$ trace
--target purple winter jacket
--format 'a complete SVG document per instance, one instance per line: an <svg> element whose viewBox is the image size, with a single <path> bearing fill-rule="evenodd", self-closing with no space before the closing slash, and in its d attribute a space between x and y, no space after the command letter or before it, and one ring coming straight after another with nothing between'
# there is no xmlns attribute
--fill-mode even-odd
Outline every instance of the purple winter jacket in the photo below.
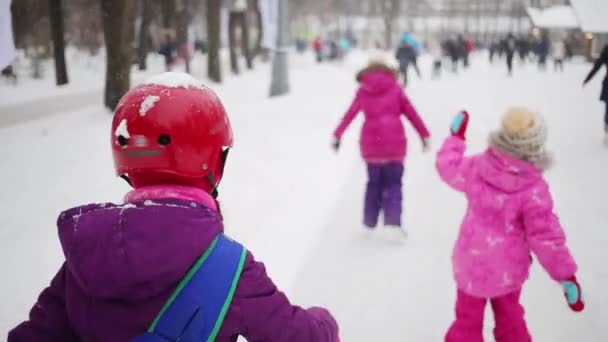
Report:
<svg viewBox="0 0 608 342"><path fill-rule="evenodd" d="M29 320L22 323L9 333L8 342L83 341L128 341L146 330L185 273L223 229L221 220L217 212L196 202L173 199L165 199L121 205L109 204L93 204L71 209L61 214L58 220L59 235L66 260L48 288L44 290L31 310ZM244 268L232 302L216 341L236 341L239 335L250 341L287 342L338 342L338 329L336 321L326 310L319 308L304 309L291 305L286 296L280 292L267 275L263 264L256 261L248 251Z"/></svg>

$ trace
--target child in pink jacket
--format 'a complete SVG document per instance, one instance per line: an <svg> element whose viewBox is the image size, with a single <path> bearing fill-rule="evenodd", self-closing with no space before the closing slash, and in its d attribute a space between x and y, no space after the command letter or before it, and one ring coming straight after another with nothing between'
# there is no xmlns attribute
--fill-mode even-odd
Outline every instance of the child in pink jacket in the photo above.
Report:
<svg viewBox="0 0 608 342"><path fill-rule="evenodd" d="M513 109L506 114L501 129L490 136L490 147L485 153L465 158L465 133L469 118L466 112L459 113L452 126L452 136L447 139L439 152L436 167L442 179L454 189L465 193L469 205L453 252L454 275L458 289L456 308L456 318L444 340L448 342L481 342L484 310L487 301L491 301L496 323L494 334L497 342L527 342L531 340L524 317L524 310L519 302L521 289L529 274L532 251L552 278L563 286L568 303L573 311L581 311L584 307L581 289L575 277L577 266L566 245L566 239L558 218L553 211L553 201L547 184L542 173L549 165L549 157L545 149L546 127L542 118L524 109Z"/></svg>
<svg viewBox="0 0 608 342"><path fill-rule="evenodd" d="M369 229L377 226L380 211L384 210L384 225L398 229L401 225L402 197L402 180L407 144L402 118L403 115L410 121L423 140L423 145L427 147L430 134L413 106L397 81L397 71L389 66L383 60L372 62L357 74L357 80L360 84L354 100L334 133L334 149L338 149L340 145L340 140L345 131L359 112L364 112L365 120L361 134L360 146L362 155L367 164L369 178L365 196L364 223Z"/></svg>

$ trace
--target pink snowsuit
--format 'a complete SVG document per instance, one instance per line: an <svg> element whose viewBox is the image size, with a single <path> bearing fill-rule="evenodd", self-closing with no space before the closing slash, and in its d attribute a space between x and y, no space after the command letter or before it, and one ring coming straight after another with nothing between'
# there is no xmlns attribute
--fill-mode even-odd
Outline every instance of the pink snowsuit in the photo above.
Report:
<svg viewBox="0 0 608 342"><path fill-rule="evenodd" d="M453 270L459 293L457 308L457 318L445 341L482 341L483 308L487 299L491 299L495 312L497 325L495 332L497 341L530 341L523 315L523 309L519 304L519 294L524 283L528 278L532 251L536 256L539 262L555 281L565 280L574 275L577 267L566 245L566 239L558 218L553 212L553 201L547 184L543 179L541 171L531 164L490 148L485 153L464 158L465 142L458 137L450 137L444 143L438 154L436 166L442 180L455 189L465 193L468 202L468 206L453 253ZM471 316L476 317L473 324L470 320ZM463 317L468 317L468 324Z"/></svg>
<svg viewBox="0 0 608 342"><path fill-rule="evenodd" d="M405 115L423 139L429 137L429 133L418 114L394 76L384 71L369 71L362 76L361 85L352 104L334 133L335 138L340 139L349 125L361 110L365 116L365 122L362 129L360 142L361 152L366 162L371 163L378 163L403 162L406 154L407 141L403 124L401 120L401 115Z"/></svg>

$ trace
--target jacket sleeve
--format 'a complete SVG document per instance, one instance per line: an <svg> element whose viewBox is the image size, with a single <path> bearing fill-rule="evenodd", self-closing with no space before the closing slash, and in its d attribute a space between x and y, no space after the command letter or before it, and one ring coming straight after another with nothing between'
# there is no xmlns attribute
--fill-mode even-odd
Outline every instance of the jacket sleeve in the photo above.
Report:
<svg viewBox="0 0 608 342"><path fill-rule="evenodd" d="M532 251L537 257L540 263L553 279L557 281L562 281L574 276L577 270L577 266L566 244L566 237L558 218L554 213L554 204L547 183L543 181L530 192L526 194L524 199L523 212L524 225L528 242Z"/></svg>
<svg viewBox="0 0 608 342"><path fill-rule="evenodd" d="M319 342L338 342L338 329L337 322L327 310L320 308L305 309L291 304L283 292L279 291L267 274L263 264L255 261L252 255L248 253L246 265L242 274L233 300L233 304L238 312L243 331L242 335L249 341L298 342L314 341Z"/></svg>
<svg viewBox="0 0 608 342"><path fill-rule="evenodd" d="M589 82L596 74L600 69L604 63L608 63L608 47L606 47L602 52L601 56L596 61L592 69L586 78L584 82L585 83Z"/></svg>
<svg viewBox="0 0 608 342"><path fill-rule="evenodd" d="M411 123L422 139L430 137L430 134L424 123L420 117L418 113L410 101L402 90L400 92L400 109L401 111Z"/></svg>
<svg viewBox="0 0 608 342"><path fill-rule="evenodd" d="M7 342L28 342L32 341L47 342L63 342L78 341L70 325L66 312L64 297L65 275L65 263L51 282L50 286L45 289L40 295L36 303L31 310L29 316L29 320L25 321L9 332Z"/></svg>
<svg viewBox="0 0 608 342"><path fill-rule="evenodd" d="M341 122L337 128L334 132L335 138L340 139L348 127L352 122L361 109L359 95L357 95L351 104L349 108L345 114Z"/></svg>
<svg viewBox="0 0 608 342"><path fill-rule="evenodd" d="M446 139L443 144L437 155L436 168L442 180L456 190L463 192L465 191L467 181L470 175L473 163L474 157L465 157L464 155L466 148L465 142L460 138L451 136Z"/></svg>

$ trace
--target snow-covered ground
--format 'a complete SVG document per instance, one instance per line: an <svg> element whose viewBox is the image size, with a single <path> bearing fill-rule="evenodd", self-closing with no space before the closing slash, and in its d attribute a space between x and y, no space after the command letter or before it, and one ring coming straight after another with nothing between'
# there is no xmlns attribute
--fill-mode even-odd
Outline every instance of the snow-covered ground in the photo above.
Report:
<svg viewBox="0 0 608 342"><path fill-rule="evenodd" d="M434 153L423 154L414 131L407 127L411 143L406 167L404 223L411 234L404 246L387 244L378 233L369 239L364 237L361 222L362 200L366 176L357 145L361 117L348 132L338 156L330 149L331 133L355 91L354 73L366 60L359 52L340 64L315 64L310 56L291 58L291 95L274 99L267 98L270 71L267 64L216 87L231 116L236 141L220 191L228 232L247 246L261 260L265 262L272 277L296 304L326 306L338 317L343 341L440 341L452 318L455 290L451 275L450 254L464 208L464 199L441 183L434 169ZM441 80L413 79L408 93L432 131L435 149L447 133L449 122L457 110L467 108L473 117L468 140L471 153L484 150L487 135L508 106L524 105L543 113L550 126L550 146L556 156L556 166L547 173L571 247L580 266L579 277L586 295L587 307L583 314L569 312L559 288L536 264L523 296L531 331L536 341L608 341L608 268L608 233L603 229L608 221L605 199L608 188L608 149L602 145L601 104L598 100L599 80L582 90L581 82L589 66L581 63L567 64L565 73L539 73L534 66L517 67L513 78L507 78L504 63L488 65L484 56L473 59L472 69L458 75L446 74ZM111 115L93 101L76 110L0 128L2 167L0 171L0 262L3 279L0 303L0 337L25 317L40 290L47 284L63 260L54 224L58 211L85 202L119 200L128 187L114 177L108 139ZM493 322L488 311L485 335L490 341ZM430 74L430 62L422 60L423 77ZM101 88L104 73L99 70L94 81Z"/></svg>

